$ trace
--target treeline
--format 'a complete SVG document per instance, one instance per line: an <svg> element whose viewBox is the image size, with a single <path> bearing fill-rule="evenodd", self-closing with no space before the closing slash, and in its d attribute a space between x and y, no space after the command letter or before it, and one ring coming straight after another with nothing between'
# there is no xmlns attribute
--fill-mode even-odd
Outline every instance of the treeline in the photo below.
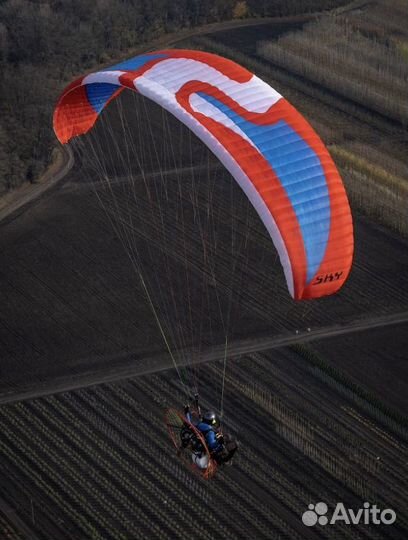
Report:
<svg viewBox="0 0 408 540"><path fill-rule="evenodd" d="M55 140L52 129L52 112L55 101L64 84L80 73L124 56L128 50L151 40L165 33L209 23L238 18L258 16L281 16L331 8L347 0L177 0L48 0L0 0L0 194L28 181L33 182L48 163Z"/></svg>

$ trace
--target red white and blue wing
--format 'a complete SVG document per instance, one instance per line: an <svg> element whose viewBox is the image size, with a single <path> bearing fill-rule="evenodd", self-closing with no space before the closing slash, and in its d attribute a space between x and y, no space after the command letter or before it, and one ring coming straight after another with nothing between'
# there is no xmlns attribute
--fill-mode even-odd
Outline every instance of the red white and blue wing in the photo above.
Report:
<svg viewBox="0 0 408 540"><path fill-rule="evenodd" d="M54 113L54 130L59 140L63 143L90 130L104 107L124 89L129 88L155 101L189 127L212 151L230 172L246 194L265 225L278 251L290 294L296 299L314 298L334 293L342 286L350 271L353 253L353 231L351 213L344 187L335 165L323 143L310 125L281 95L254 74L230 60L206 52L183 50L166 50L139 56L98 72L79 78L66 88L59 100Z"/></svg>

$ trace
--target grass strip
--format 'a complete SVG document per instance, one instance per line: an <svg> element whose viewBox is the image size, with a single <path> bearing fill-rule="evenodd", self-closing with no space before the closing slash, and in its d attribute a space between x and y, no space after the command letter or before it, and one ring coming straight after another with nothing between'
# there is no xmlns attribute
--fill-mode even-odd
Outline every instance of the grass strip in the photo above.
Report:
<svg viewBox="0 0 408 540"><path fill-rule="evenodd" d="M372 163L350 151L335 144L332 144L329 149L332 156L342 165L351 169L356 170L369 177L373 180L393 190L394 194L401 197L408 196L408 180L390 173L377 164Z"/></svg>

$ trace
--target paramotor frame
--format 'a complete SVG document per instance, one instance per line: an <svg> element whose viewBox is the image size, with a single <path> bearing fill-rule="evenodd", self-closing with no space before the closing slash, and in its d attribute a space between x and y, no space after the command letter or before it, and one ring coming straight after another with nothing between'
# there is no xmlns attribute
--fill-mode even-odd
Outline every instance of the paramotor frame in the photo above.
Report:
<svg viewBox="0 0 408 540"><path fill-rule="evenodd" d="M205 479L209 479L215 475L217 468L217 463L209 450L203 435L192 423L190 423L182 413L175 409L170 408L165 411L165 421L166 427L178 456L186 466L196 474ZM198 418L198 412L192 411L193 418Z"/></svg>

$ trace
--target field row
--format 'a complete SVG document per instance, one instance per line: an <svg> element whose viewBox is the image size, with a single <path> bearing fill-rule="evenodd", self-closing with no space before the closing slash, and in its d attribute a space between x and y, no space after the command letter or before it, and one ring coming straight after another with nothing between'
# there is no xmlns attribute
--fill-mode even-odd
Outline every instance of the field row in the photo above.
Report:
<svg viewBox="0 0 408 540"><path fill-rule="evenodd" d="M321 499L333 504L340 499L355 507L362 499L393 507L398 513L398 526L381 529L382 538L399 539L403 527L408 526L405 467L406 445L367 415L356 403L322 379L298 355L287 352L257 355L228 363L225 393L225 429L238 437L241 447L233 467L220 471L216 480L204 483L177 461L162 420L163 407L180 405L185 400L180 382L174 372L137 378L124 383L100 386L3 407L0 412L2 439L0 443L1 460L9 502L44 540L63 538L110 539L132 540L138 538L183 538L187 533L196 534L194 523L205 521L207 525L198 538L237 538L243 533L261 538L304 538L299 517L308 503ZM203 391L203 406L219 403L222 366L215 364L201 369L199 376ZM335 539L355 539L356 530L348 527L334 530ZM358 530L359 538L377 538L377 532L369 527ZM18 479L20 493L7 482L12 478ZM34 501L33 509L23 501L29 497ZM308 538L319 538L318 530Z"/></svg>

